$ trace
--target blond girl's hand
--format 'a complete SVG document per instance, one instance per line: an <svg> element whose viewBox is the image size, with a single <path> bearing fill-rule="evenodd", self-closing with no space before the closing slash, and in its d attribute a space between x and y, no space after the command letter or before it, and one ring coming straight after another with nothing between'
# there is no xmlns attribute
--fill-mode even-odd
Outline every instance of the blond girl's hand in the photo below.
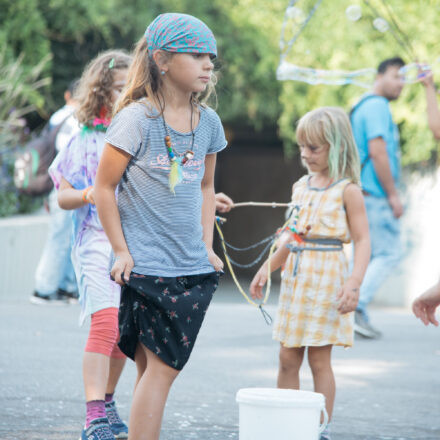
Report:
<svg viewBox="0 0 440 440"><path fill-rule="evenodd" d="M208 257L209 261L214 268L216 272L222 271L224 266L224 264L222 260L218 257L212 249L209 249L208 252Z"/></svg>
<svg viewBox="0 0 440 440"><path fill-rule="evenodd" d="M111 277L117 284L122 285L129 281L130 275L132 270L134 266L134 262L129 252L128 251L115 254L115 261L111 270Z"/></svg>
<svg viewBox="0 0 440 440"><path fill-rule="evenodd" d="M83 200L87 203L94 205L95 205L94 194L94 187L92 186L84 190L83 195Z"/></svg>
<svg viewBox="0 0 440 440"><path fill-rule="evenodd" d="M360 283L353 278L348 279L339 292L337 298L339 300L339 304L337 309L339 313L344 314L351 312L355 310L358 303L359 297L359 293Z"/></svg>
<svg viewBox="0 0 440 440"><path fill-rule="evenodd" d="M267 281L268 277L268 273L267 266L266 264L262 264L264 265L262 266L254 277L250 285L250 293L252 298L255 299L262 299L263 295L262 290Z"/></svg>
<svg viewBox="0 0 440 440"><path fill-rule="evenodd" d="M94 194L94 188L93 186L87 194L87 199L90 204L95 205Z"/></svg>

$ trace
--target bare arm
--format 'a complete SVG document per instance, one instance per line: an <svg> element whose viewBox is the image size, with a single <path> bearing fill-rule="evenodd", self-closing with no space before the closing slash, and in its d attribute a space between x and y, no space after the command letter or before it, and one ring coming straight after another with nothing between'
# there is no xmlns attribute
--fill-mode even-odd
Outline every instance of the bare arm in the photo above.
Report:
<svg viewBox="0 0 440 440"><path fill-rule="evenodd" d="M362 193L359 187L353 184L349 184L345 189L344 194L344 206L346 211L350 233L352 239L354 244L354 261L352 273L344 285L339 295L340 301L338 308L340 313L346 313L355 310L359 296L359 290L367 268L370 258L370 241L367 216Z"/></svg>
<svg viewBox="0 0 440 440"><path fill-rule="evenodd" d="M107 143L104 148L102 156L100 160L97 172L94 190L94 196L99 217L105 232L112 246L116 260L111 272L111 274L117 283L123 285L121 277L122 273L125 280L128 280L134 263L128 249L122 229L120 218L115 195L116 188L131 158L131 155Z"/></svg>
<svg viewBox="0 0 440 440"><path fill-rule="evenodd" d="M393 211L394 217L399 218L403 213L403 207L398 194L391 171L389 160L386 148L386 143L382 137L378 137L369 141L368 146L370 156L375 170L380 182L386 193L390 205Z"/></svg>
<svg viewBox="0 0 440 440"><path fill-rule="evenodd" d="M269 262L270 260L270 273L274 272L282 266L285 262L290 252L290 251L285 245L292 240L290 235L288 232L284 232L278 240L277 244L278 248L268 260L263 264L254 277L251 283L250 288L250 293L253 298L262 298L263 296L262 290L267 281L269 274Z"/></svg>
<svg viewBox="0 0 440 440"><path fill-rule="evenodd" d="M84 190L78 190L74 188L67 180L62 177L58 191L57 196L58 203L60 207L65 210L73 210L84 206L89 203L94 204L94 199L93 188L90 188L86 193L86 201L83 200L83 196Z"/></svg>
<svg viewBox="0 0 440 440"><path fill-rule="evenodd" d="M426 79L423 83L425 85L426 93L427 109L428 123L429 127L433 134L436 140L440 140L440 112L437 100L437 94L434 82L433 83L432 72Z"/></svg>
<svg viewBox="0 0 440 440"><path fill-rule="evenodd" d="M214 266L215 270L218 271L223 269L223 263L220 259L214 252L212 248L213 244L213 238L215 215L216 203L214 185L214 179L216 160L216 154L210 154L205 156L205 173L201 183L201 187L203 200L202 207L201 219L203 231L203 240L206 246L210 263Z"/></svg>

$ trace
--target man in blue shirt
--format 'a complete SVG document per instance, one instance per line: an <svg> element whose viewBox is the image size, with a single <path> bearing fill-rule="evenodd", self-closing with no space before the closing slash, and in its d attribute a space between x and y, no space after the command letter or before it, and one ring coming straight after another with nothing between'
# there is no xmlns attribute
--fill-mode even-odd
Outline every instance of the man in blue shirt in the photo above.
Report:
<svg viewBox="0 0 440 440"><path fill-rule="evenodd" d="M355 314L355 331L365 337L376 338L381 334L370 325L366 309L375 294L392 269L398 262L401 254L400 237L400 218L403 213L403 206L397 190L401 170L400 159L399 132L393 121L388 102L398 99L405 84L399 70L404 64L403 59L395 57L382 62L379 66L372 92L364 95L351 111L351 120L354 136L358 147L362 169L361 180L369 223L371 243L371 258L360 292L359 304Z"/></svg>

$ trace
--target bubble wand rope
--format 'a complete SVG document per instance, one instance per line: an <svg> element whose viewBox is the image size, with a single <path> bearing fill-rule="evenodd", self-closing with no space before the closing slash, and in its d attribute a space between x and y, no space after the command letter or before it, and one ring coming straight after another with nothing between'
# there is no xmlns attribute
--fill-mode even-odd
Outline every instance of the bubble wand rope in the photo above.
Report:
<svg viewBox="0 0 440 440"><path fill-rule="evenodd" d="M285 45L285 38L284 40L285 31L288 19L287 14L287 8L285 15L282 27L281 34L280 43L282 42L283 47L281 49L280 64L289 53L293 45L306 27L320 5L323 0L317 0L308 15L305 19L300 25L299 29L289 41ZM297 2L299 0L291 0L288 7L293 7Z"/></svg>
<svg viewBox="0 0 440 440"><path fill-rule="evenodd" d="M400 38L402 37L398 35L400 30L401 29L396 29L395 24L391 23L390 29L391 33L395 40L398 44L406 53L409 57L411 59L415 59L415 55L411 45L407 45L405 41ZM364 2L376 17L380 17L381 15L379 13L368 0L363 0ZM393 22L392 18L391 19Z"/></svg>
<svg viewBox="0 0 440 440"><path fill-rule="evenodd" d="M272 317L269 314L263 307L269 298L271 286L271 258L274 252L277 243L278 233L275 237L269 251L268 260L268 275L264 299L259 303L249 297L242 287L237 278L229 257L225 242L224 236L220 227L220 219L216 217L215 225L220 238L222 247L227 265L238 290L249 304L259 308L267 324L270 325L273 321ZM284 224L281 229L282 232L290 222L291 216L288 219ZM238 205L234 203L234 207ZM242 203L240 206L244 206Z"/></svg>

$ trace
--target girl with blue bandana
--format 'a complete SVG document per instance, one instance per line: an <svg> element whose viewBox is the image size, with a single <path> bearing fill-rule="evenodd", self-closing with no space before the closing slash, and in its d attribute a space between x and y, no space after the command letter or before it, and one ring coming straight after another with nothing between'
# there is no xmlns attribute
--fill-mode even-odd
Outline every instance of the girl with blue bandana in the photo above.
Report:
<svg viewBox="0 0 440 440"><path fill-rule="evenodd" d="M113 249L111 275L122 287L119 317L120 349L136 363L138 373L129 425L130 439L159 439L163 411L171 384L188 360L219 279L223 264L212 249L215 207L214 174L217 153L227 146L224 131L218 115L204 103L214 89L213 58L217 56L216 42L211 30L202 22L194 17L182 14L164 14L157 17L148 27L144 36L137 45L128 75L127 85L116 105L115 115L106 134L106 144L99 164L94 195L100 218ZM115 196L116 186L118 190L117 202Z"/></svg>

